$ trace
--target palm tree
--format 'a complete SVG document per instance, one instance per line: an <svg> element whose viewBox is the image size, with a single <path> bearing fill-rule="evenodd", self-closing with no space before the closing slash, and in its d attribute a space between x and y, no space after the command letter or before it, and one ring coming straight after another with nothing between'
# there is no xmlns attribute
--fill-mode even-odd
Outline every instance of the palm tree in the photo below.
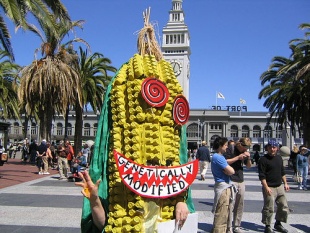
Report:
<svg viewBox="0 0 310 233"><path fill-rule="evenodd" d="M310 141L310 120L309 116L310 112L310 89L309 74L310 68L309 45L309 40L302 39L295 39L290 42L290 48L292 51L290 58L280 57L274 57L268 70L261 75L261 83L264 87L259 94L259 99L265 98L264 106L268 108L272 115L276 115L278 118L277 123L283 126L289 122L292 130L294 131L296 126L298 131L303 130L303 137L305 145L309 145Z"/></svg>
<svg viewBox="0 0 310 233"><path fill-rule="evenodd" d="M95 53L89 56L88 57L87 50L85 52L80 46L79 51L79 61L77 69L77 73L79 74L81 79L82 101L82 106L77 103L75 106L76 117L75 130L75 140L74 138L75 151L80 150L79 146L82 145L83 111L83 106L90 105L94 112L100 111L103 103L103 98L108 84L112 78L109 74L109 72L116 72L117 70L115 67L111 66L111 60L105 57L100 53Z"/></svg>
<svg viewBox="0 0 310 233"><path fill-rule="evenodd" d="M34 61L28 66L22 69L21 74L21 84L18 93L19 100L22 108L24 107L28 116L33 116L36 111L40 122L40 136L50 140L52 123L53 118L57 113L65 116L67 108L70 105L82 104L81 97L81 83L79 75L72 67L72 63L77 59L76 55L67 53L65 46L73 42L78 41L84 42L82 39L78 38L71 40L64 45L60 46L65 35L76 27L81 27L84 21L58 21L55 19L57 22L57 35L43 22L39 22L44 32L45 38L36 27L32 26L31 30L41 37L43 42L41 48L43 58Z"/></svg>
<svg viewBox="0 0 310 233"><path fill-rule="evenodd" d="M5 119L12 118L19 118L20 116L18 104L17 91L18 74L20 67L9 59L9 52L2 50L0 50L0 99L1 115L0 117Z"/></svg>
<svg viewBox="0 0 310 233"><path fill-rule="evenodd" d="M29 13L36 19L43 22L56 34L57 32L57 25L55 22L55 17L60 20L70 20L68 13L66 9L62 3L58 0L52 0L54 1L46 0L0 0L0 6L8 18L13 21L17 28L29 29L29 24L26 20ZM10 40L10 34L6 24L2 15L0 15L0 38L1 44L5 50L9 53L11 59L14 60L13 52Z"/></svg>

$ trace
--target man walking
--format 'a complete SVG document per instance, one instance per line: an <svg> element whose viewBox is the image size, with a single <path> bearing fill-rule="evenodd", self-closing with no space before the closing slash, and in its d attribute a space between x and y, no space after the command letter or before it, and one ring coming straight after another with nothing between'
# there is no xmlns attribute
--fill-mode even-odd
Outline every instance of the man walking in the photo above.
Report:
<svg viewBox="0 0 310 233"><path fill-rule="evenodd" d="M243 232L240 227L243 213L244 209L244 203L245 187L243 169L244 164L247 168L251 168L252 164L251 163L250 154L248 151L251 145L251 141L250 138L244 137L239 140L235 146L233 141L230 141L230 144L227 149L225 155L226 159L228 163L236 172L231 176L232 184L237 188L237 193L231 204L230 213L228 220L228 226L227 233L241 233Z"/></svg>
<svg viewBox="0 0 310 233"><path fill-rule="evenodd" d="M204 181L205 179L205 175L207 171L210 161L210 152L206 145L207 145L206 141L202 141L202 146L198 149L196 157L199 161L200 167L201 180Z"/></svg>
<svg viewBox="0 0 310 233"><path fill-rule="evenodd" d="M274 211L274 202L276 202L277 208L275 217L276 221L274 225L275 231L287 233L288 231L281 224L281 222L287 222L289 211L287 200L285 195L285 191L289 191L289 187L286 178L283 163L282 157L277 154L278 150L278 144L275 139L269 139L267 146L267 154L260 158L258 168L259 176L262 186L263 197L264 201L264 205L262 211L262 221L265 225L265 233L272 233L274 232L271 227L272 218Z"/></svg>

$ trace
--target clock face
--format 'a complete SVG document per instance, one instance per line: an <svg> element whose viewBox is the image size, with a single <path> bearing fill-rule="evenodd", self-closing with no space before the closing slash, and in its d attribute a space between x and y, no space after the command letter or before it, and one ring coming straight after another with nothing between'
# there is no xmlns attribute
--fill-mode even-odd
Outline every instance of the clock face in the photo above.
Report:
<svg viewBox="0 0 310 233"><path fill-rule="evenodd" d="M182 72L182 68L181 63L175 60L172 60L171 63L171 65L173 69L175 76L179 76L181 73Z"/></svg>

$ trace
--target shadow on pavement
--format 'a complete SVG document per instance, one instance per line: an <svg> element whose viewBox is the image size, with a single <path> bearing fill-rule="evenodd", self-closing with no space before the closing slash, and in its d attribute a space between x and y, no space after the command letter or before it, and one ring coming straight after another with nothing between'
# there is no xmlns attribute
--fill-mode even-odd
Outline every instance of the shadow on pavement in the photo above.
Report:
<svg viewBox="0 0 310 233"><path fill-rule="evenodd" d="M202 223L198 223L198 233L207 232L211 232L212 228L212 224Z"/></svg>
<svg viewBox="0 0 310 233"><path fill-rule="evenodd" d="M293 227L295 227L295 228L304 232L310 232L310 227L308 226L303 225L299 224L289 224Z"/></svg>

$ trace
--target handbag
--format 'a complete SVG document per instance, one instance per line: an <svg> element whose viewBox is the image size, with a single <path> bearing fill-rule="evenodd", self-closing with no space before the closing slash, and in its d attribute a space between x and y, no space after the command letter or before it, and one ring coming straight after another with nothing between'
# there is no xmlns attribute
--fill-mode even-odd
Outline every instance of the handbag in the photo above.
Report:
<svg viewBox="0 0 310 233"><path fill-rule="evenodd" d="M7 153L2 153L0 156L1 157L0 160L3 162L7 162L8 161L8 157Z"/></svg>

